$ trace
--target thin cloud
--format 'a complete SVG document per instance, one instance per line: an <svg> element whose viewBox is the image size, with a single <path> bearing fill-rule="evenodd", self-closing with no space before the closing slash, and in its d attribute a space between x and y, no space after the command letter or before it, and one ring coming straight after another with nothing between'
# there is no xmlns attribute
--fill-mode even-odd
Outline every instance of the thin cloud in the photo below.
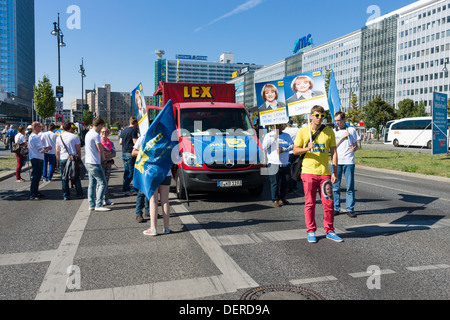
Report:
<svg viewBox="0 0 450 320"><path fill-rule="evenodd" d="M197 32L204 28L205 28L222 20L228 18L232 16L252 9L261 4L264 0L250 0L245 3L237 7L233 10L220 17L213 20L206 25L202 27L200 27L194 30L194 32Z"/></svg>

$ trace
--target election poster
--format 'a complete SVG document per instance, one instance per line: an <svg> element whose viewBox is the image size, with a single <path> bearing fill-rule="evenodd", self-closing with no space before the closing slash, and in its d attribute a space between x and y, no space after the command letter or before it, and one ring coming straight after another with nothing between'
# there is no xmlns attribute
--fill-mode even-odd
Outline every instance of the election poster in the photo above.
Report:
<svg viewBox="0 0 450 320"><path fill-rule="evenodd" d="M138 121L139 125L139 130L141 134L145 134L146 133L149 126L149 123L147 115L147 106L146 106L142 83L140 83L132 92L132 99L133 105L135 109L136 117Z"/></svg>
<svg viewBox="0 0 450 320"><path fill-rule="evenodd" d="M285 96L284 83L281 79L277 81L256 83L255 86L260 124L262 126L267 126L279 124L284 124L288 123L289 119L285 102Z"/></svg>
<svg viewBox="0 0 450 320"><path fill-rule="evenodd" d="M447 102L447 94L444 94L435 92L433 96L433 101L432 120L433 124L432 135L432 154L434 155L447 154L448 150L448 143L447 128L448 124L447 115L447 111L448 107Z"/></svg>
<svg viewBox="0 0 450 320"><path fill-rule="evenodd" d="M323 72L319 70L287 77L284 78L284 83L286 103L288 110L288 114L290 117L300 115L309 114L312 107L316 105L322 106L325 110L329 110L328 100L325 88L325 81Z"/></svg>

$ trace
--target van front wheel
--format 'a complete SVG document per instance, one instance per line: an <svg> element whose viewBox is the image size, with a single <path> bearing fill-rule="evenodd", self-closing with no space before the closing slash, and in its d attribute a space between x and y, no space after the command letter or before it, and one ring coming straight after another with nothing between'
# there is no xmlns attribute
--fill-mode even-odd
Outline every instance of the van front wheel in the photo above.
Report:
<svg viewBox="0 0 450 320"><path fill-rule="evenodd" d="M176 176L176 190L177 198L180 199L186 199L186 194L183 182L181 175L181 170L178 170Z"/></svg>

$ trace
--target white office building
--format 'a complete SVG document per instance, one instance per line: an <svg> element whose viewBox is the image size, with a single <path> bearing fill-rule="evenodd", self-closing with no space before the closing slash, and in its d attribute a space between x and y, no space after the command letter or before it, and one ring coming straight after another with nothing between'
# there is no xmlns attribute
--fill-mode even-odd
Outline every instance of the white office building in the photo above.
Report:
<svg viewBox="0 0 450 320"><path fill-rule="evenodd" d="M308 51L303 54L302 72L309 72L319 70L333 70L338 88L342 106L345 109L350 106L350 95L352 91L359 97L360 66L361 46L361 29L352 33L314 48Z"/></svg>
<svg viewBox="0 0 450 320"><path fill-rule="evenodd" d="M445 72L445 68L450 68L450 64L446 65L450 56L450 0L436 0L432 1L420 1L412 5L399 10L397 42L396 81L395 104L405 99L410 99L418 103L422 100L430 113L433 97L433 92L450 93L449 73Z"/></svg>

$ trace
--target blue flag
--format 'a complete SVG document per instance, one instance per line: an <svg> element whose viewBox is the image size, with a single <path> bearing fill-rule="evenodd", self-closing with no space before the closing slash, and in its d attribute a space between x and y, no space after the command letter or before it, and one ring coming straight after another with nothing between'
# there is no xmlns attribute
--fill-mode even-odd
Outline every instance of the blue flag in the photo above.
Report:
<svg viewBox="0 0 450 320"><path fill-rule="evenodd" d="M341 101L339 95L339 93L335 79L334 73L332 70L329 83L328 102L331 116L333 120L333 123L335 123L335 113L339 112L341 107Z"/></svg>
<svg viewBox="0 0 450 320"><path fill-rule="evenodd" d="M171 139L173 133L176 129L172 101L170 100L149 127L145 135L136 160L133 181L133 186L142 191L149 200L166 177L173 164L171 156L172 150L178 142Z"/></svg>

